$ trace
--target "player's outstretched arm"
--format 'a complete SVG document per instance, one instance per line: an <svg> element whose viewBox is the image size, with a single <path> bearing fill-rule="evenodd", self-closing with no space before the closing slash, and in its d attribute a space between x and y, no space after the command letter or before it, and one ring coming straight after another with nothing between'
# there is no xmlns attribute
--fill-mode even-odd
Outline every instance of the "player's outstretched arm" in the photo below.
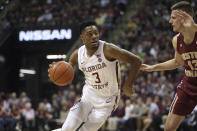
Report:
<svg viewBox="0 0 197 131"><path fill-rule="evenodd" d="M140 68L140 70L149 72L156 71L172 70L177 68L181 66L183 66L184 63L183 60L180 55L177 51L177 36L175 36L172 41L173 46L175 50L175 54L174 58L165 62L153 65L142 64Z"/></svg>
<svg viewBox="0 0 197 131"><path fill-rule="evenodd" d="M123 90L123 91L125 94L125 95L129 96L133 93L133 89L132 86L135 79L138 73L140 66L142 62L140 58L132 53L126 50L120 48L112 44L105 44L104 49L104 53L106 58L113 59L117 59L125 63L129 63L130 64L130 68L127 80L126 79L125 84Z"/></svg>
<svg viewBox="0 0 197 131"><path fill-rule="evenodd" d="M156 71L154 69L155 65L152 65L142 64L140 68L140 70L149 72Z"/></svg>
<svg viewBox="0 0 197 131"><path fill-rule="evenodd" d="M73 68L74 70L78 62L78 49L77 49L70 55L69 62L72 66Z"/></svg>
<svg viewBox="0 0 197 131"><path fill-rule="evenodd" d="M140 68L140 70L149 72L156 71L157 71L172 70L178 68L176 67L182 66L176 61L175 57L174 59L169 60L165 62L153 65L142 64Z"/></svg>

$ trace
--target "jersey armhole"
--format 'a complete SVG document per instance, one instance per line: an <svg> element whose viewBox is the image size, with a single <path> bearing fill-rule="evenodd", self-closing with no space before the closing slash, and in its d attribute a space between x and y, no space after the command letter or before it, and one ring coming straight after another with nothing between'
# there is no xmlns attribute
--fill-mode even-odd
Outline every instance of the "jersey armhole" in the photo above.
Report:
<svg viewBox="0 0 197 131"><path fill-rule="evenodd" d="M111 60L107 59L106 55L105 57L104 48L105 44L107 44L105 41L103 44L102 50L104 58L109 62L116 62L118 60L116 59Z"/></svg>

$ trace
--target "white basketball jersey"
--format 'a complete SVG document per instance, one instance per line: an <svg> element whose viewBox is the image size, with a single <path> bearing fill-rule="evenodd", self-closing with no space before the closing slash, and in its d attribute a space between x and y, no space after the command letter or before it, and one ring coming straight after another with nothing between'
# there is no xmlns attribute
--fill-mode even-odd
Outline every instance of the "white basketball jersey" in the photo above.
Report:
<svg viewBox="0 0 197 131"><path fill-rule="evenodd" d="M85 94L108 97L116 95L120 94L119 93L120 74L119 65L119 60L109 61L105 58L103 50L104 44L108 44L106 42L99 40L99 46L97 51L90 57L87 56L87 51L85 47L85 45L81 46L78 51L78 59L79 69L84 73L85 77L85 84L83 88L83 96L85 92Z"/></svg>

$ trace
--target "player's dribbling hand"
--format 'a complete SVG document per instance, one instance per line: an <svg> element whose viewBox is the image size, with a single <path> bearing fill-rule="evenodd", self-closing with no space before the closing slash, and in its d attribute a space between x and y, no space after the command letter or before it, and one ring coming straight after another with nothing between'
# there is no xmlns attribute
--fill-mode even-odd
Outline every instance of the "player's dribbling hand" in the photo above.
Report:
<svg viewBox="0 0 197 131"><path fill-rule="evenodd" d="M140 70L150 72L154 71L154 66L149 65L145 64L142 64L140 68Z"/></svg>
<svg viewBox="0 0 197 131"><path fill-rule="evenodd" d="M52 65L56 63L57 62L51 62L53 63L49 64L48 73L49 78L50 77L49 73L49 69L53 66Z"/></svg>
<svg viewBox="0 0 197 131"><path fill-rule="evenodd" d="M56 63L57 62L51 62L53 63L49 64L49 68L53 66L52 65Z"/></svg>

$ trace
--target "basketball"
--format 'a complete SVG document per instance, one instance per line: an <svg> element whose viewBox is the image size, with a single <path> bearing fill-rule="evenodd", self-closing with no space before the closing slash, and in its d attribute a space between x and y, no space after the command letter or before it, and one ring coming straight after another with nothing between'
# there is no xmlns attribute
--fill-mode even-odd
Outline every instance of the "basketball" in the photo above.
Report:
<svg viewBox="0 0 197 131"><path fill-rule="evenodd" d="M74 71L72 66L68 63L64 61L58 61L60 62L53 63L51 67L49 69L49 77L51 81L55 84L59 86L64 86L70 83L73 79L74 75Z"/></svg>

